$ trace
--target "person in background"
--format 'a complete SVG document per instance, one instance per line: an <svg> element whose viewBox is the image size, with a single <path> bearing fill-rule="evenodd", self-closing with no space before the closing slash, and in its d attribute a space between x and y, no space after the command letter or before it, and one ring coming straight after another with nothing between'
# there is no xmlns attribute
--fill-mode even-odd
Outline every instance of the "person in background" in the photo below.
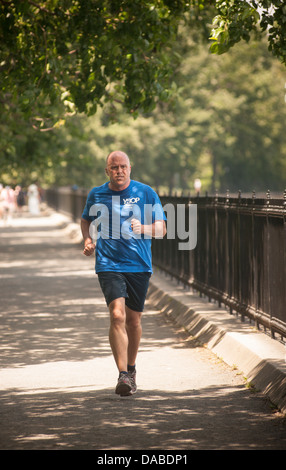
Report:
<svg viewBox="0 0 286 470"><path fill-rule="evenodd" d="M28 197L28 207L30 214L34 215L38 215L40 214L40 210L39 206L40 202L40 198L38 189L37 185L33 183L28 187L28 191L27 195Z"/></svg>
<svg viewBox="0 0 286 470"><path fill-rule="evenodd" d="M15 193L13 189L8 185L1 191L2 207L3 213L2 217L5 225L10 225L16 206L15 197Z"/></svg>
<svg viewBox="0 0 286 470"><path fill-rule="evenodd" d="M17 208L17 212L18 214L22 214L23 208L25 204L25 194L21 186L19 185L18 184L15 188L15 196Z"/></svg>
<svg viewBox="0 0 286 470"><path fill-rule="evenodd" d="M2 193L3 189L3 184L0 183L0 220L2 220L3 216L3 197Z"/></svg>

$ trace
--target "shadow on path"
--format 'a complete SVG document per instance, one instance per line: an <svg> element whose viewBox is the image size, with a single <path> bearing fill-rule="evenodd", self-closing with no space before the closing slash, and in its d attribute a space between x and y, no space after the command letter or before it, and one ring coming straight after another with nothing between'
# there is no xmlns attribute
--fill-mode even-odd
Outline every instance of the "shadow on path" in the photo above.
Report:
<svg viewBox="0 0 286 470"><path fill-rule="evenodd" d="M122 398L114 394L116 372L108 341L109 320L106 306L94 272L94 259L86 259L82 254L81 248L66 237L64 230L49 226L48 221L45 226L11 227L2 230L0 242L1 322L0 416L1 422L0 449L108 449L125 450L148 449L286 449L285 421L270 413L268 402L258 395L252 395L240 381L231 379L231 373L223 371L199 357L201 348L192 340L185 341L149 304L143 317L143 335L139 362L143 365L138 392L134 397Z"/></svg>
<svg viewBox="0 0 286 470"><path fill-rule="evenodd" d="M181 392L143 391L129 399L117 397L110 389L85 392L75 392L71 389L66 392L47 392L24 394L12 390L1 394L1 417L6 426L1 426L0 447L6 449L46 449L50 450L65 449L114 449L118 450L155 449L194 449L198 450L207 449L256 449L285 449L285 436L282 424L278 424L275 434L267 433L267 427L271 422L271 414L262 424L260 407L249 405L249 392L242 387L229 390L227 394L220 387L210 387L202 390L188 390Z"/></svg>

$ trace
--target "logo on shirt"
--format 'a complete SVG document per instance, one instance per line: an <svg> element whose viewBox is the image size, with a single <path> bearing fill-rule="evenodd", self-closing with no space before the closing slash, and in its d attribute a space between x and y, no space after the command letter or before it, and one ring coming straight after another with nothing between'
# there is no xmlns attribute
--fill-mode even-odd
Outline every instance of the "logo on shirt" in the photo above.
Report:
<svg viewBox="0 0 286 470"><path fill-rule="evenodd" d="M131 197L133 198L128 198L124 199L123 197L123 201L124 205L129 204L135 204L141 199L138 197Z"/></svg>

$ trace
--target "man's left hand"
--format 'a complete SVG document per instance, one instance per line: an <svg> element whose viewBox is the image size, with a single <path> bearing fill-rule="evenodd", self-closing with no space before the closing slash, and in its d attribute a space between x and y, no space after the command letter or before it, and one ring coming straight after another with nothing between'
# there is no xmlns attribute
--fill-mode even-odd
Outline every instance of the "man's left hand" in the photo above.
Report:
<svg viewBox="0 0 286 470"><path fill-rule="evenodd" d="M136 234L141 234L142 232L142 226L139 220L137 219L132 219L131 222L131 227L132 231Z"/></svg>

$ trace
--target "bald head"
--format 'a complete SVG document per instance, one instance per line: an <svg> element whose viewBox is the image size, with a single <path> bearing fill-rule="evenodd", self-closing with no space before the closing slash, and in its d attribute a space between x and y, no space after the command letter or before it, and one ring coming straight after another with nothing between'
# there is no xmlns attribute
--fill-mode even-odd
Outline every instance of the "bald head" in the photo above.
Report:
<svg viewBox="0 0 286 470"><path fill-rule="evenodd" d="M130 165L130 161L128 156L125 152L119 151L113 151L107 156L106 160L106 164L108 167L109 161L113 160L113 157L122 157L127 159L128 163L128 165Z"/></svg>
<svg viewBox="0 0 286 470"><path fill-rule="evenodd" d="M130 180L131 167L128 155L121 151L114 151L109 154L106 161L106 168L105 170L110 180L109 184L109 188L116 191L122 190L129 186Z"/></svg>

